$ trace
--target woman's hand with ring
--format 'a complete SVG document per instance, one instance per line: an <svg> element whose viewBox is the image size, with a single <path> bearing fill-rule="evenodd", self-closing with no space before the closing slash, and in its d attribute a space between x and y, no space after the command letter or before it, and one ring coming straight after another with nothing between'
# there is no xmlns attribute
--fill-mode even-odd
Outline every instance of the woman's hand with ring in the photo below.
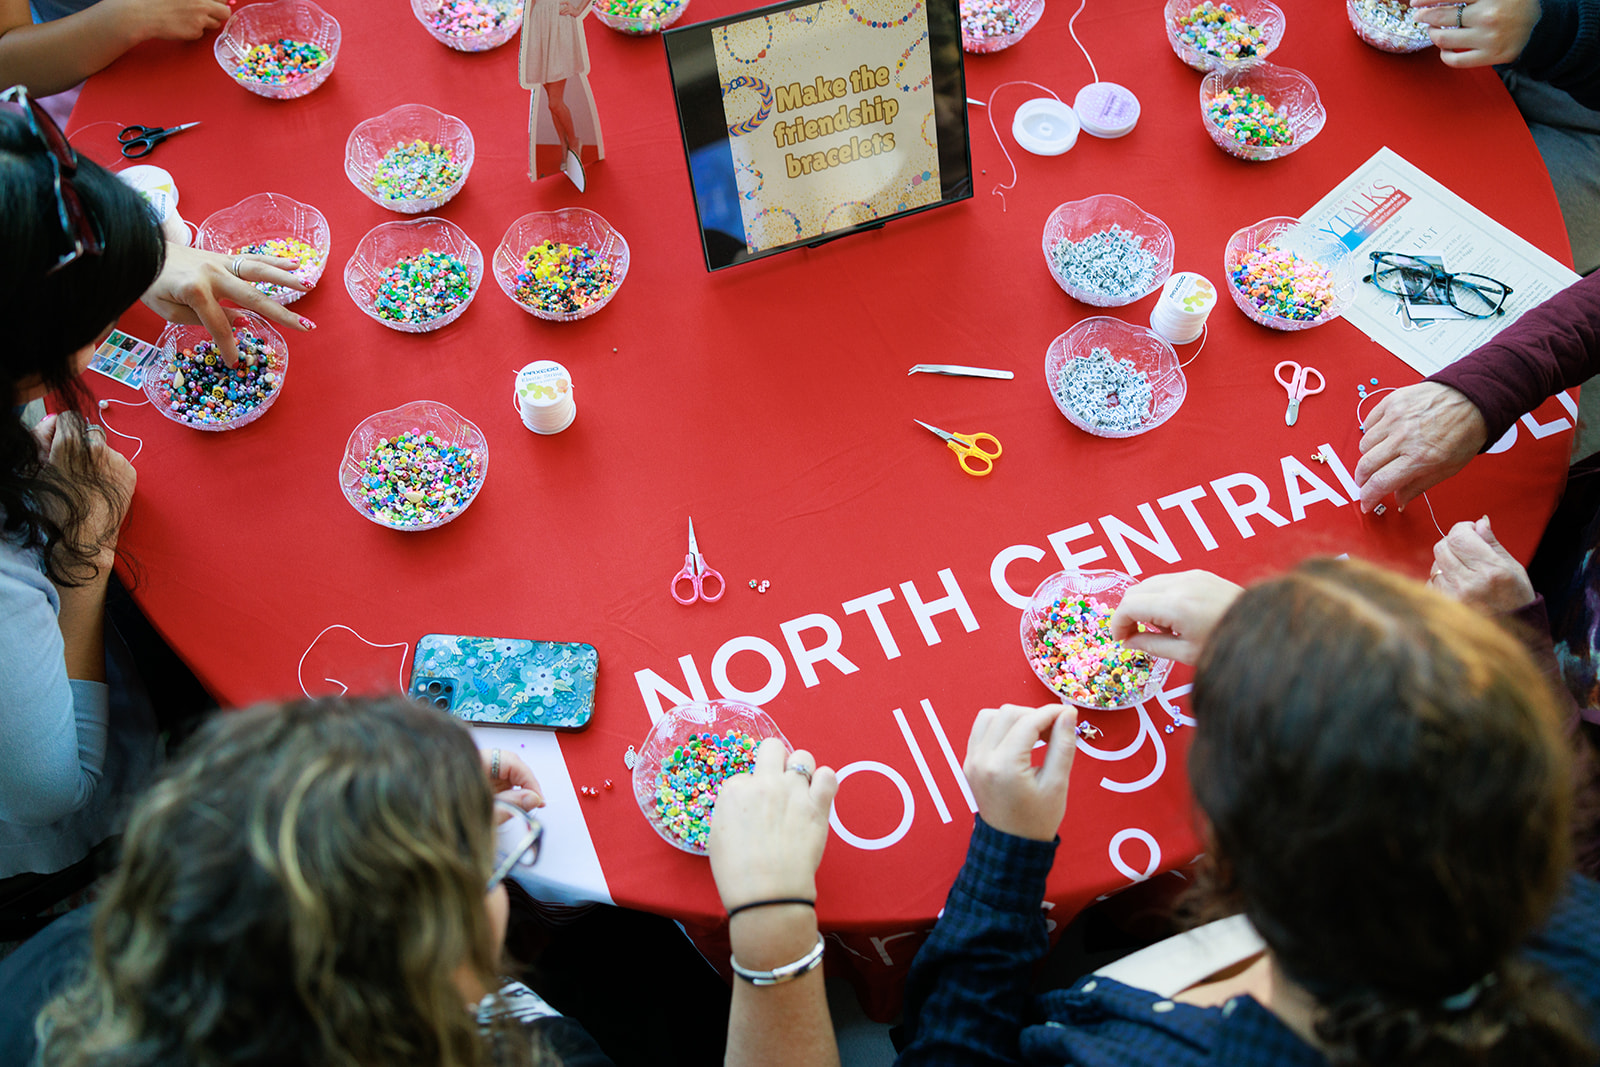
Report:
<svg viewBox="0 0 1600 1067"><path fill-rule="evenodd" d="M311 321L285 308L256 287L257 282L272 283L305 293L310 288L291 272L297 261L256 255L243 255L231 260L225 256L168 242L162 271L142 297L144 303L172 323L203 324L221 348L223 359L230 367L240 358L228 309L220 303L223 299L256 313L279 326L302 333L314 327Z"/></svg>
<svg viewBox="0 0 1600 1067"><path fill-rule="evenodd" d="M816 899L815 877L828 835L828 817L838 780L830 767L817 767L810 753L799 749L786 758L784 742L770 737L757 747L754 771L728 778L720 788L711 823L709 849L712 872L725 908L734 908L753 901L786 898Z"/></svg>

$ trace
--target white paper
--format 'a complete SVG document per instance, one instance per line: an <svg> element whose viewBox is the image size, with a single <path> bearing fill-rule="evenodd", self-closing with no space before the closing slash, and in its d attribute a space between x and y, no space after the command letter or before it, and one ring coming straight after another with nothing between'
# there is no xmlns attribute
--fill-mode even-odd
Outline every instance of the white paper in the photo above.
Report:
<svg viewBox="0 0 1600 1067"><path fill-rule="evenodd" d="M1510 286L1504 314L1487 319L1442 318L1435 309L1407 316L1399 299L1363 281L1344 317L1423 375L1431 375L1479 347L1522 314L1578 279L1574 272L1477 209L1385 146L1300 218L1322 237L1340 243L1370 274L1370 251L1441 256L1449 272L1485 274Z"/></svg>

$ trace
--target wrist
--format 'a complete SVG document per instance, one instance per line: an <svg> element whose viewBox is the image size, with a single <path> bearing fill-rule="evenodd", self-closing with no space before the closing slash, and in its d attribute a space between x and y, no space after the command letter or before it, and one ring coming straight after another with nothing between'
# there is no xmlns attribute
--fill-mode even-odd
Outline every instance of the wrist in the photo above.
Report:
<svg viewBox="0 0 1600 1067"><path fill-rule="evenodd" d="M742 911L730 920L730 943L733 955L741 965L754 970L767 970L784 965L802 956L815 944L818 934L818 926L814 909L804 905L786 904Z"/></svg>

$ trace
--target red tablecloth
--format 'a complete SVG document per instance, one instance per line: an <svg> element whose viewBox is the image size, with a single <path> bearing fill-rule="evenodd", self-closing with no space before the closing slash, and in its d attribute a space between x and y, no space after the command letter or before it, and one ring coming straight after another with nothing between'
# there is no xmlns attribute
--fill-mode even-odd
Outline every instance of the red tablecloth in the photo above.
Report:
<svg viewBox="0 0 1600 1067"><path fill-rule="evenodd" d="M240 90L212 62L209 42L139 48L87 85L74 118L81 147L110 162L113 123L205 123L160 147L151 161L174 173L190 220L268 189L318 205L334 230L331 264L319 290L295 305L320 328L289 340L294 359L282 399L265 419L232 434L197 434L148 409L112 409L110 422L145 439L124 547L139 567L138 600L210 688L229 704L298 695L297 663L318 631L341 622L382 643L435 632L592 641L601 656L597 711L588 731L559 739L572 785L618 786L551 811L551 836L590 834L612 900L713 927L721 916L706 862L665 846L628 794L623 750L642 741L664 692L756 693L794 742L846 772L819 881L821 920L886 1006L965 853L971 810L956 768L980 706L1050 699L1021 656L1013 603L1072 554L1089 566L1206 567L1244 582L1312 554L1352 552L1425 574L1436 534L1425 507L1372 519L1325 499L1294 507L1284 472L1301 464L1343 501L1344 480L1310 458L1326 442L1350 469L1357 459L1356 382L1404 385L1417 375L1343 321L1300 334L1273 333L1219 304L1181 411L1157 431L1132 440L1095 440L1065 423L1040 372L1048 342L1094 310L1065 297L1040 262L1042 220L1061 201L1115 191L1164 219L1176 235L1176 265L1222 282L1221 249L1232 230L1267 215L1299 214L1385 143L1549 253L1570 262L1556 203L1530 137L1492 72L1449 72L1432 52L1398 58L1359 43L1338 4L1296 4L1276 60L1312 76L1331 116L1317 141L1277 163L1241 163L1212 146L1197 115L1198 77L1168 50L1158 0L1091 3L1077 25L1104 78L1132 87L1144 106L1138 129L1121 141L1082 140L1063 158L1015 155L1021 175L1006 211L990 190L1007 172L982 108L971 108L976 198L874 232L712 276L704 272L662 45L588 24L593 83L609 152L581 196L561 179L526 180L526 92L517 86L516 45L477 55L446 51L399 4L331 3L345 42L330 82L301 101L271 102ZM510 222L527 211L582 203L609 218L633 248L629 278L608 309L575 325L534 320L487 281L462 319L434 335L397 335L364 317L342 289L341 269L363 232L393 218L345 180L342 145L355 123L411 100L461 116L477 137L477 161L463 192L442 209L490 254ZM1145 711L1087 716L1107 735L1079 758L1050 895L1058 917L1197 853L1183 763L1189 732L1153 701ZM469 513L434 533L402 534L366 522L341 497L335 474L350 429L368 414L415 399L441 399L481 425L490 440L490 477ZM1565 429L1483 458L1430 496L1441 523L1491 514L1502 541L1526 559L1562 485L1569 437ZM1015 49L966 59L969 96L1027 77L1070 99L1090 75L1069 37L1064 1ZM560 359L575 375L577 422L558 437L529 434L509 403L513 370L539 356ZM395 688L397 650L371 650L336 630L304 664L311 691ZM667 596L692 514L704 554L730 581L721 603L683 608ZM991 478L971 478L913 419L999 435L1006 450ZM1288 429L1273 364L1290 356L1326 371L1328 386ZM1013 368L1014 382L906 375L921 360ZM1166 562L1127 535L1120 553L1107 528L1150 535L1159 521L1180 559ZM1247 505L1257 487L1286 524L1228 512L1222 497ZM739 0L695 0L690 18L733 13ZM1006 89L998 98L1001 129L1032 89ZM152 340L160 325L140 308L123 326ZM1187 673L1178 671L1166 702L1181 713ZM1565 412L1553 400L1537 417L1553 430ZM1143 324L1152 300L1114 312ZM837 658L808 660L833 634Z"/></svg>

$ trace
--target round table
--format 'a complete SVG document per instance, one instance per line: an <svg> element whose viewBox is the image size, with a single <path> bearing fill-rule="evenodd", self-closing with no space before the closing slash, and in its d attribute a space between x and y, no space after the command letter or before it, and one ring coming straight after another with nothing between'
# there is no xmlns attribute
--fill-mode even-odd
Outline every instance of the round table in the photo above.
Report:
<svg viewBox="0 0 1600 1067"><path fill-rule="evenodd" d="M1124 441L1091 438L1061 418L1040 373L1049 341L1096 310L1066 297L1040 262L1042 221L1058 202L1115 191L1165 220L1176 236L1176 265L1222 282L1222 245L1236 228L1267 216L1300 214L1385 143L1536 245L1570 263L1559 210L1531 138L1492 71L1450 72L1433 54L1387 56L1359 42L1338 4L1298 5L1274 61L1311 75L1331 115L1320 138L1282 161L1251 165L1213 146L1197 115L1198 78L1166 45L1158 0L1090 4L1076 25L1103 78L1132 87L1144 109L1137 129L1119 141L1085 137L1061 158L1013 152L1019 180L1004 202L990 192L1009 172L981 107L970 107L975 198L866 234L709 276L704 270L662 44L588 23L593 85L608 149L581 196L562 178L527 181L527 92L518 87L516 43L482 55L448 51L397 5L339 4L344 44L329 82L299 101L271 102L236 87L211 59L210 42L143 45L87 84L73 119L80 150L113 164L116 126L203 121L148 160L172 171L193 221L255 192L278 191L319 207L332 224L333 252L321 286L294 306L319 327L288 339L294 360L281 399L265 418L235 433L194 433L147 408L112 408L107 421L143 438L139 486L122 541L142 608L224 704L328 693L396 690L403 649L365 646L340 625L385 644L431 632L588 641L600 651L597 709L585 732L489 731L533 761L549 795L543 887L556 898L606 900L673 916L710 937L723 920L706 861L664 845L633 803L623 755L679 697L722 694L760 701L793 741L841 771L834 828L819 875L819 919L875 1015L893 1013L899 980L939 909L967 846L973 802L958 768L971 720L983 705L1050 702L1019 651L1017 599L1065 563L1159 571L1201 566L1245 582L1313 554L1352 552L1423 576L1437 535L1426 509L1362 518L1334 468L1356 465L1356 383L1407 384L1418 376L1343 320L1303 333L1273 333L1220 302L1181 410L1157 431ZM412 100L461 116L476 134L477 161L462 193L441 209L489 254L518 215L575 204L597 209L629 240L633 265L612 304L581 323L540 322L506 299L489 277L462 318L435 334L399 335L366 318L342 289L341 268L366 230L395 217L364 197L342 173L344 139L358 122ZM1177 670L1160 699L1134 711L1086 715L1105 735L1080 751L1049 897L1055 920L1199 853L1185 772L1187 671ZM419 398L444 401L485 429L493 463L483 492L464 516L433 532L401 533L366 522L342 498L335 474L350 430L367 415ZM1441 523L1491 514L1502 542L1526 560L1563 484L1569 434L1558 431L1484 458L1430 495ZM1026 77L1069 99L1090 78L1059 4L1018 47L966 59L969 97ZM579 414L569 430L547 438L524 430L509 402L514 370L544 356L571 368ZM669 596L691 515L704 555L729 581L721 602L682 607ZM1000 437L1005 451L991 477L972 478L912 419ZM1288 428L1273 365L1289 357L1324 370L1329 384ZM1012 368L1013 382L906 374L918 361ZM1333 496L1295 504L1285 483L1291 464L1315 471ZM1038 89L1001 90L995 119L1008 140L1011 112ZM139 307L123 327L151 340L161 324ZM690 18L734 13L734 0L696 0ZM1111 312L1143 325L1154 298ZM1552 427L1564 412L1554 401L1536 417ZM97 377L99 395L138 399ZM1340 463L1311 461L1327 443Z"/></svg>

